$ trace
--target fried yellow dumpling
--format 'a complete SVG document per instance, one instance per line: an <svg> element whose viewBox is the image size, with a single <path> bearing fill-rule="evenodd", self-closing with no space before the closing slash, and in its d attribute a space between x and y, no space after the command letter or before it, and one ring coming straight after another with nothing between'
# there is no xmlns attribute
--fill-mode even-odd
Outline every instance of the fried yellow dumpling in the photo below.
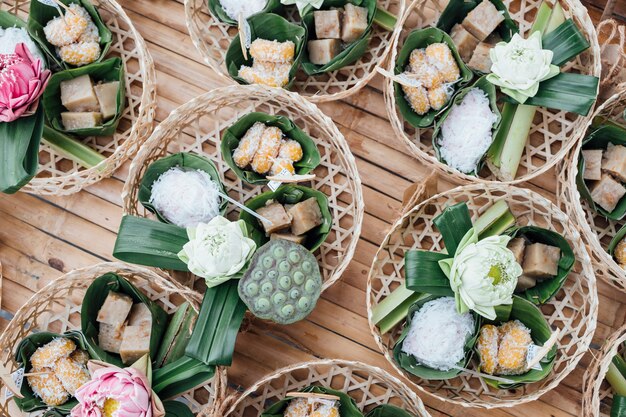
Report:
<svg viewBox="0 0 626 417"><path fill-rule="evenodd" d="M530 330L519 321L515 320L506 323L499 328L500 336L500 343L498 353L498 366L497 373L504 375L517 375L526 372L526 359L528 348L532 343Z"/></svg>
<svg viewBox="0 0 626 417"><path fill-rule="evenodd" d="M27 376L27 381L33 392L37 397L41 398L44 403L50 406L58 406L63 404L68 401L70 395L64 387L59 379L55 375L54 371L50 368L43 368L41 369L32 371L33 375Z"/></svg>
<svg viewBox="0 0 626 417"><path fill-rule="evenodd" d="M429 45L428 46L425 52L430 64L436 66L441 73L443 77L444 82L448 83L456 81L460 76L460 71L456 61L448 45L444 43L434 43Z"/></svg>
<svg viewBox="0 0 626 417"><path fill-rule="evenodd" d="M76 345L72 340L65 338L57 338L43 346L38 348L31 356L30 361L34 369L53 368L58 359L63 357L67 357L76 350Z"/></svg>
<svg viewBox="0 0 626 417"><path fill-rule="evenodd" d="M77 389L79 388L90 380L90 375L86 367L68 357L63 357L56 362L55 375L69 394L74 396Z"/></svg>
<svg viewBox="0 0 626 417"><path fill-rule="evenodd" d="M493 325L485 325L481 328L477 342L477 349L480 360L480 369L487 374L493 374L497 367L498 346L499 338L499 332L497 327Z"/></svg>
<svg viewBox="0 0 626 417"><path fill-rule="evenodd" d="M427 113L430 109L430 104L427 91L424 87L418 86L414 87L404 86L403 84L402 89L406 98L414 112L420 115Z"/></svg>

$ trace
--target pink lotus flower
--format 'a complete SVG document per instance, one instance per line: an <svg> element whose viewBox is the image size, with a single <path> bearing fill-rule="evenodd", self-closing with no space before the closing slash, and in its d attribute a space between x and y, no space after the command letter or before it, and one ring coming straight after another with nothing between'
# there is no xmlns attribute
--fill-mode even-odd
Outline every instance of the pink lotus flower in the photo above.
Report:
<svg viewBox="0 0 626 417"><path fill-rule="evenodd" d="M0 54L0 122L11 122L21 117L33 115L37 109L40 97L43 93L51 74L50 70L44 70L41 60L34 58L24 43L18 43L13 54Z"/></svg>

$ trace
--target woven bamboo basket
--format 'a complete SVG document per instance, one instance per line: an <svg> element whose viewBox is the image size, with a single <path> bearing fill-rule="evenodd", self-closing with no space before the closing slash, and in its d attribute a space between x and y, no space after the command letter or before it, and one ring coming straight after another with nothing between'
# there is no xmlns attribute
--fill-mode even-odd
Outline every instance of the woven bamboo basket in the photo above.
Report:
<svg viewBox="0 0 626 417"><path fill-rule="evenodd" d="M59 333L71 330L80 330L80 311L85 292L94 280L106 273L112 272L122 276L159 304L168 313L173 313L181 303L188 301L197 312L200 304L200 295L173 282L165 275L150 270L121 263L103 263L72 271L56 279L33 295L29 301L17 311L0 338L0 363L12 372L18 368L14 356L15 349L23 338L34 331L49 331ZM216 376L206 384L184 394L180 397L195 412L222 401L226 391L226 372L224 368L218 368ZM6 402L4 393L0 402L0 414L4 416L15 415L10 412L16 406L12 401ZM0 381L0 389L4 385Z"/></svg>
<svg viewBox="0 0 626 417"><path fill-rule="evenodd" d="M358 61L341 69L314 76L309 76L302 70L298 72L292 90L306 97L313 102L325 102L343 99L357 92L367 84L377 73L376 68L383 64L392 44L394 38L401 29L399 23L393 32L387 31L374 24L372 34L367 51ZM201 54L207 64L217 73L225 77L228 82L235 83L230 77L224 63L227 50L232 40L238 33L237 27L224 24L211 14L208 8L206 0L185 0L186 23L194 44ZM405 0L378 0L378 6L390 12L399 17L403 14L405 6ZM286 7L287 17L290 21L295 22L299 21L298 13L295 7Z"/></svg>
<svg viewBox="0 0 626 417"><path fill-rule="evenodd" d="M493 184L487 185L475 184L454 189L434 196L426 200L428 191L423 189L419 191L421 203L409 210L393 225L376 254L368 277L367 296L368 316L372 333L379 347L395 369L409 379L413 388L429 394L443 401L467 407L498 408L514 406L534 400L555 387L572 371L590 344L596 325L598 302L595 279L588 255L584 250L579 233L568 217L545 198L529 190L506 185ZM434 381L417 378L404 371L394 362L392 349L402 330L402 323L383 337L372 321L372 309L400 285L404 285L404 254L406 250L417 249L439 251L443 250L442 237L431 221L448 206L465 201L474 220L496 201L505 200L516 217L518 225L533 225L550 229L563 235L574 250L577 261L563 287L555 297L541 308L552 327L561 329L557 342L557 354L552 372L542 381L510 390L500 390L492 388L479 378L465 373L446 381ZM474 358L469 368L476 368L476 362Z"/></svg>
<svg viewBox="0 0 626 417"><path fill-rule="evenodd" d="M417 417L430 417L420 398L398 379L382 369L359 362L351 361L326 359L292 365L267 375L241 394L235 393L220 405L203 410L199 415L203 417L258 417L274 402L282 400L287 394L312 385L322 386L345 392L354 399L359 409L365 413L380 404L391 404L401 408Z"/></svg>
<svg viewBox="0 0 626 417"><path fill-rule="evenodd" d="M623 354L626 347L626 326L623 326L609 337L605 342L601 350L595 354L595 358L585 373L583 383L582 415L586 417L609 417L612 398L612 390L609 384L605 381L605 377L612 359L617 354Z"/></svg>
<svg viewBox="0 0 626 417"><path fill-rule="evenodd" d="M576 143L573 137L590 120L590 116L579 116L573 113L542 108L538 108L515 180L508 183L518 183L529 180L544 173L561 161ZM471 182L489 183L498 181L494 174L486 167L480 172L478 177L467 175L437 160L432 143L433 128L418 129L405 122L395 102L393 81L388 77L384 83L384 96L390 122L397 136L410 150L417 159L443 173L449 175L450 179L460 184ZM559 0L567 17L571 17L575 22L591 45L589 49L562 67L565 72L576 72L600 77L601 67L600 51L594 26L584 6L577 0ZM395 38L388 63L388 71L393 71L397 56L408 34L413 30L431 26L435 26L446 2L442 6L435 0L414 0L405 13L402 32ZM504 0L512 17L518 24L521 35L525 36L529 31L541 2L532 0Z"/></svg>
<svg viewBox="0 0 626 417"><path fill-rule="evenodd" d="M576 183L576 177L578 173L578 156L580 152L582 142L578 140L579 144L570 153L559 172L559 201L566 211L574 215L576 224L579 228L591 256L596 276L618 289L626 292L626 273L607 252L607 248L611 240L624 224L626 224L626 220L614 221L606 218L596 213L585 200L581 198ZM619 92L611 97L595 111L594 117L598 116L613 119L621 118L626 108L626 83L618 87ZM579 136L583 139L588 132L591 122L580 131ZM620 119L622 125L624 120Z"/></svg>
<svg viewBox="0 0 626 417"><path fill-rule="evenodd" d="M107 158L93 168L87 169L59 153L42 141L39 154L40 164L37 174L21 191L44 195L66 195L74 193L109 176L135 153L152 132L156 106L156 75L153 61L142 38L121 6L114 0L94 0L93 3L97 8L104 22L112 32L113 39L108 56L118 56L122 58L125 72L126 106L115 135L103 137L86 137L83 142ZM0 9L8 11L26 20L31 1L21 0L0 0Z"/></svg>
<svg viewBox="0 0 626 417"><path fill-rule="evenodd" d="M333 225L327 239L315 253L321 270L324 290L338 280L352 258L359 238L364 211L361 183L354 158L344 138L332 121L313 104L296 94L284 90L259 86L241 86L237 85L213 90L196 98L172 112L168 118L161 123L133 160L128 179L123 189L124 213L149 217L153 216L138 203L138 190L145 171L150 164L168 153L191 152L204 156L214 162L226 189L231 197L242 203L266 190L262 187L248 184L236 177L222 158L220 148L221 133L243 115L255 111L286 116L313 138L321 155L321 163L313 172L317 177L309 183L302 183L326 194L333 219ZM237 218L239 209L231 204L227 216L233 219ZM194 281L192 274L186 274L188 279Z"/></svg>

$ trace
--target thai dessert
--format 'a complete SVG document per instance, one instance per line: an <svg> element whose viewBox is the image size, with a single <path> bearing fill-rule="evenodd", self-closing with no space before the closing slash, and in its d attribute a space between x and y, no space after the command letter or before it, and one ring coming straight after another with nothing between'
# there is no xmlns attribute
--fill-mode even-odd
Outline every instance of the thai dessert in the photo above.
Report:
<svg viewBox="0 0 626 417"><path fill-rule="evenodd" d="M207 223L219 214L221 201L219 186L205 171L178 167L174 167L161 174L152 185L150 202L156 211L171 223L184 228L195 227L200 223Z"/></svg>
<svg viewBox="0 0 626 417"><path fill-rule="evenodd" d="M616 261L620 266L622 268L626 271L626 237L623 237L616 246L614 250L613 256Z"/></svg>
<svg viewBox="0 0 626 417"><path fill-rule="evenodd" d="M417 81L420 85L412 86L402 85L403 92L413 111L422 116L430 110L440 110L447 104L454 91L453 85L460 77L460 70L448 45L444 43L434 43L423 49L416 49L411 52L409 63L404 74Z"/></svg>
<svg viewBox="0 0 626 417"><path fill-rule="evenodd" d="M455 368L465 357L465 345L468 339L473 335L475 323L471 313L459 314L456 309L455 299L451 297L442 297L426 302L412 317L408 333L401 347L402 352L414 357L419 364L438 370L447 371Z"/></svg>
<svg viewBox="0 0 626 417"><path fill-rule="evenodd" d="M527 356L528 350L532 343L531 332L524 324L517 320L513 320L504 323L499 326L489 324L483 325L480 331L476 346L480 361L480 370L491 375L519 375L527 372Z"/></svg>
<svg viewBox="0 0 626 417"><path fill-rule="evenodd" d="M102 125L102 123L116 116L117 110L117 99L120 86L119 81L94 83L90 76L86 74L65 81L61 81L60 85L61 99L61 103L67 111L61 113L61 119L64 128L69 131L78 129L91 128Z"/></svg>
<svg viewBox="0 0 626 417"><path fill-rule="evenodd" d="M290 401L284 412L284 417L340 417L339 406L338 401L312 397L306 398L296 398Z"/></svg>
<svg viewBox="0 0 626 417"><path fill-rule="evenodd" d="M239 76L247 82L251 84L260 84L272 87L283 87L287 85L289 81L289 73L295 58L295 44L291 41L279 42L275 40L268 40L257 38L250 45L249 52L253 60L253 66L242 65L239 71Z"/></svg>
<svg viewBox="0 0 626 417"><path fill-rule="evenodd" d="M43 69L47 67L43 53L31 38L25 28L13 27L7 28L5 29L0 27L0 55L14 54L16 45L20 43L25 44L31 54L42 62Z"/></svg>
<svg viewBox="0 0 626 417"><path fill-rule="evenodd" d="M302 244L306 238L306 233L323 223L323 218L320 207L316 198L311 197L296 204L285 205L270 199L265 206L255 210L258 214L264 217L268 221L260 221L267 236L272 240L278 239L289 240L296 243Z"/></svg>
<svg viewBox="0 0 626 417"><path fill-rule="evenodd" d="M557 275L561 253L560 248L540 243L529 243L522 237L518 237L510 240L507 246L514 254L517 262L522 266L523 272L517 281L516 292L520 292L533 287L539 282L549 279Z"/></svg>
<svg viewBox="0 0 626 417"><path fill-rule="evenodd" d="M267 6L267 0L220 0L219 3L226 14L233 20L238 21L240 17L246 19L251 16L260 12Z"/></svg>
<svg viewBox="0 0 626 417"><path fill-rule="evenodd" d="M440 133L437 141L441 158L451 167L466 174L476 172L480 162L493 142L492 130L499 117L491 110L489 98L485 92L479 88L475 87L470 89L460 102L453 104L441 127Z"/></svg>
<svg viewBox="0 0 626 417"><path fill-rule="evenodd" d="M80 5L76 3L69 4L69 10L62 16L58 16L50 20L44 28L45 39L51 44L56 47L56 53L61 60L73 66L83 66L91 63L97 60L101 53L99 31L88 12Z"/></svg>
<svg viewBox="0 0 626 417"><path fill-rule="evenodd" d="M126 294L110 291L98 313L97 320L99 325L98 344L103 350L120 355L124 364L131 364L150 352L150 346L152 319L152 313L144 303L133 303L133 299Z"/></svg>
<svg viewBox="0 0 626 417"><path fill-rule="evenodd" d="M626 194L626 189L623 184L626 183L626 147L622 145L617 145L609 143L605 150L599 149L590 149L582 150L585 166L582 176L589 186L592 201L607 212L612 212L616 207L619 202Z"/></svg>
<svg viewBox="0 0 626 417"><path fill-rule="evenodd" d="M49 406L58 406L67 402L75 393L78 388L90 380L90 374L86 367L86 363L89 358L88 354L76 346L75 342L68 338L59 337L40 347L31 355L30 362L32 367L26 379L34 394Z"/></svg>
<svg viewBox="0 0 626 417"><path fill-rule="evenodd" d="M256 122L245 134L241 139L233 154L233 159L238 168L245 169L249 166L255 173L264 174L276 175L286 170L291 174L295 173L294 163L300 161L303 156L303 151L301 145L296 140L290 139L285 139L282 131L278 127L272 126L267 126L260 122Z"/></svg>

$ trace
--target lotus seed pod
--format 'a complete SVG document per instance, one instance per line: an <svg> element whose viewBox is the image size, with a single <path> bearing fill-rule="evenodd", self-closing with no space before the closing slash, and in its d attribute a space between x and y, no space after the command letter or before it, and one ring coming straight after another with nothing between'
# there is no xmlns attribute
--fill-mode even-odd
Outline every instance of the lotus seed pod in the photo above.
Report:
<svg viewBox="0 0 626 417"><path fill-rule="evenodd" d="M268 319L280 324L290 324L301 320L308 316L314 308L321 293L322 281L321 274L316 259L305 247L290 241L278 239L269 242L258 250L250 261L249 267L239 282L238 289L241 298L253 314L262 319Z"/></svg>

